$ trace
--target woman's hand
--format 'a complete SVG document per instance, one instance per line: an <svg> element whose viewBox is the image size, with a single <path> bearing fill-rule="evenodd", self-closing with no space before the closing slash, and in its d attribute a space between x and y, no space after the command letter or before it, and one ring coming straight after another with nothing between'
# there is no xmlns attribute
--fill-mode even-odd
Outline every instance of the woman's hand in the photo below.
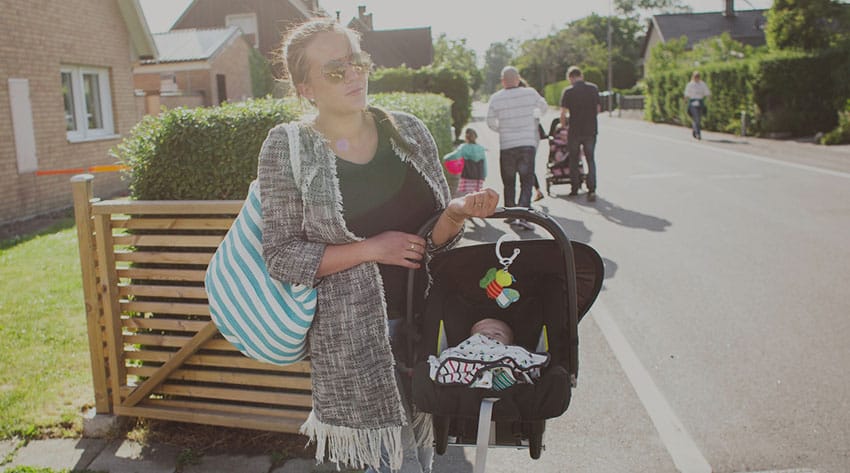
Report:
<svg viewBox="0 0 850 473"><path fill-rule="evenodd" d="M421 266L417 261L421 261L425 252L426 241L417 235L396 231L386 231L364 240L368 248L368 260L383 264L401 266L407 268L417 269Z"/></svg>
<svg viewBox="0 0 850 473"><path fill-rule="evenodd" d="M480 191L468 194L451 200L444 212L449 219L455 222L463 222L464 219L472 217L487 217L494 213L499 201L499 194L491 188L486 188Z"/></svg>

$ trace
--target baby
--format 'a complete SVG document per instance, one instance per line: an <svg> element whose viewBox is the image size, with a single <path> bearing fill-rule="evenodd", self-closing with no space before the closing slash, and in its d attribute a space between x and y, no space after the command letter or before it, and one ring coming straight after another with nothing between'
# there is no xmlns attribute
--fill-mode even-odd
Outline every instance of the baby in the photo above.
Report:
<svg viewBox="0 0 850 473"><path fill-rule="evenodd" d="M429 357L431 379L440 384L453 385L465 385L471 387L498 390L505 389L517 383L532 383L540 374L540 369L548 364L549 358L548 353L531 353L519 346L513 345L514 339L513 331L508 324L501 320L493 318L484 318L475 323L470 330L470 337L455 347L447 348L438 355Z"/></svg>
<svg viewBox="0 0 850 473"><path fill-rule="evenodd" d="M470 335L481 334L507 345L513 344L513 332L509 325L503 321L493 318L484 318L475 323L470 330Z"/></svg>

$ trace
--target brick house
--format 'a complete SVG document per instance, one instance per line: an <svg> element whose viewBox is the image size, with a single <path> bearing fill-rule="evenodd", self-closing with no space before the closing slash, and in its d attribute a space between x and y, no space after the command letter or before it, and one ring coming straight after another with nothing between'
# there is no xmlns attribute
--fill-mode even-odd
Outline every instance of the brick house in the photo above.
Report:
<svg viewBox="0 0 850 473"><path fill-rule="evenodd" d="M373 25L373 13L366 13L366 7L361 5L358 9L358 15L349 21L348 26L361 34L361 47L370 54L377 67L398 67L404 65L413 69L417 69L432 64L434 58L433 41L430 27L419 27L385 30L374 30Z"/></svg>
<svg viewBox="0 0 850 473"><path fill-rule="evenodd" d="M71 0L55 2L13 0L4 2L3 13L0 17L0 165L0 226L70 207L72 200L68 174L52 175L49 171L114 164L108 153L138 121L132 76L133 61L141 57L156 57L156 49L137 0ZM102 174L97 180L95 192L103 196L126 191L126 185L116 172Z"/></svg>
<svg viewBox="0 0 850 473"><path fill-rule="evenodd" d="M236 102L252 97L249 57L251 47L237 26L231 26L226 28L174 30L153 35L159 54L157 60L142 60L134 69L134 85L137 90L143 90L146 96L145 113L158 113L161 105L171 108L179 106L193 107L218 105L224 101Z"/></svg>
<svg viewBox="0 0 850 473"><path fill-rule="evenodd" d="M293 24L299 23L313 16L325 14L319 9L318 0L193 0L172 26L172 30L196 28L219 28L231 26L238 26L248 38L248 43L258 49L268 60L273 60L277 49L280 45L283 33Z"/></svg>
<svg viewBox="0 0 850 473"><path fill-rule="evenodd" d="M684 36L688 39L686 49L692 49L695 44L703 40L720 35L725 32L729 34L731 38L744 44L756 47L766 44L764 29L766 22L767 9L736 11L734 5L734 0L722 0L723 11L696 13L680 13L655 15L650 19L648 28L641 51L641 64L646 64L650 56L650 51L655 45Z"/></svg>

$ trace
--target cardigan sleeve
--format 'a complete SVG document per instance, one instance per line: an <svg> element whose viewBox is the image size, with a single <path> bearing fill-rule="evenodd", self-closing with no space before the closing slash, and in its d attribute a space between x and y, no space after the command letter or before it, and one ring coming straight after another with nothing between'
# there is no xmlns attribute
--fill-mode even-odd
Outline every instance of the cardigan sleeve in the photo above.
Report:
<svg viewBox="0 0 850 473"><path fill-rule="evenodd" d="M295 183L289 157L289 142L286 131L283 126L278 126L270 131L261 149L258 161L258 177L263 217L263 255L270 276L277 280L314 286L320 281L315 277L327 246L323 243L307 241L303 229L303 205L300 186Z"/></svg>

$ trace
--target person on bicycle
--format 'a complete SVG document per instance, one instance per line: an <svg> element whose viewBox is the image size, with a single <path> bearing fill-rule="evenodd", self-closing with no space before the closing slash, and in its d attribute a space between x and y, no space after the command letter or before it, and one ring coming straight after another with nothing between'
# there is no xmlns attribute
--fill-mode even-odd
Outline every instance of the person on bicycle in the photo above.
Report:
<svg viewBox="0 0 850 473"><path fill-rule="evenodd" d="M688 112L692 119L693 129L693 137L697 139L701 139L701 119L706 111L705 101L710 95L710 91L706 83L701 80L701 76L699 71L694 71L691 80L685 87L684 96L688 103Z"/></svg>

